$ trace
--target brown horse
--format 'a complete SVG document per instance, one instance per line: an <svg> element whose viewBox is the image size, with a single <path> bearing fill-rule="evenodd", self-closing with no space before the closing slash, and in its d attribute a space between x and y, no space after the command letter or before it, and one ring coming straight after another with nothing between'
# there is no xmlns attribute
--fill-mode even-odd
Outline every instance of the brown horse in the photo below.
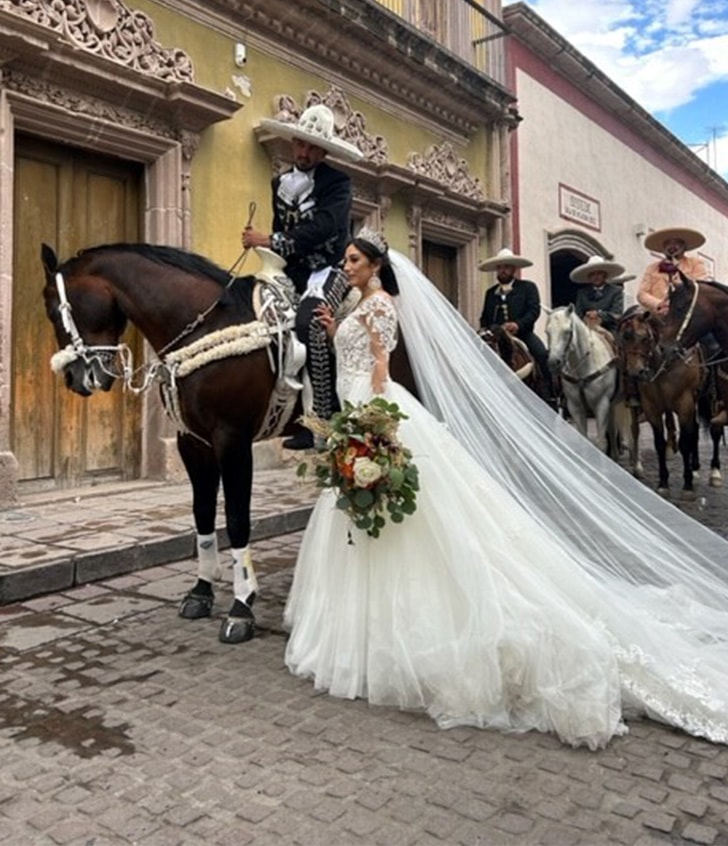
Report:
<svg viewBox="0 0 728 846"><path fill-rule="evenodd" d="M703 396L701 404L705 415L711 417L709 425L714 447L711 462L711 485L721 485L718 439L728 419L728 287L715 281L694 281L679 272L680 284L671 285L669 295L669 309L660 324L660 339L669 359L684 357L685 351L711 333L720 347L722 356L710 360L709 396Z"/></svg>
<svg viewBox="0 0 728 846"><path fill-rule="evenodd" d="M698 433L696 413L697 398L706 374L699 346L694 346L684 358L669 361L662 355L659 344L659 328L657 320L645 312L637 311L623 317L618 328L617 336L623 373L629 378L637 380L641 407L652 429L659 470L658 492L667 493L669 489L669 476L666 459L666 442L663 423L664 415L676 413L679 423L678 447L683 460L683 491L693 492L693 471L699 468L697 455Z"/></svg>
<svg viewBox="0 0 728 846"><path fill-rule="evenodd" d="M525 343L510 334L500 325L493 325L487 329L481 329L478 334L485 342L504 362L518 377L522 382L530 388L539 396L543 398L545 394L544 380L537 363Z"/></svg>
<svg viewBox="0 0 728 846"><path fill-rule="evenodd" d="M249 551L253 462L252 445L256 439L285 433L301 411L276 376L274 355L268 355L274 333L257 319L252 306L253 276L234 278L203 257L177 249L143 244L119 244L90 248L60 265L52 248L43 244L41 256L45 272L44 302L61 350L53 358L54 369L63 374L68 388L84 396L109 388L120 375L128 386L132 376L143 372L146 385L160 379L165 404L179 427L178 448L191 483L198 548L198 580L181 602L179 614L187 619L211 616L214 598L211 582L219 576L215 522L220 481L224 491L226 526L233 558L234 602L219 630L222 643L238 643L254 637L253 603L257 587ZM137 326L159 358L135 371L120 338L128 321ZM393 374L406 384L412 384L409 373L401 375L405 360L399 353L393 360Z"/></svg>

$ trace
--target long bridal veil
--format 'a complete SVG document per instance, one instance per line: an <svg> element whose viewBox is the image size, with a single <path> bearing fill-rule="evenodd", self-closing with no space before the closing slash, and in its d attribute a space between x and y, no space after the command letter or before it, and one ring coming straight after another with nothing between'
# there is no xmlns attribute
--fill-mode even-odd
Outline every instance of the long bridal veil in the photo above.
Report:
<svg viewBox="0 0 728 846"><path fill-rule="evenodd" d="M635 595L648 614L687 632L691 641L703 643L728 673L728 543L647 488L592 445L523 385L410 260L390 249L390 258L401 289L397 302L400 323L423 404L442 422L489 474L514 494L535 522L560 540L567 552L601 585L610 587L615 604L623 597L627 608L634 608ZM539 549L533 548L533 566L538 569Z"/></svg>

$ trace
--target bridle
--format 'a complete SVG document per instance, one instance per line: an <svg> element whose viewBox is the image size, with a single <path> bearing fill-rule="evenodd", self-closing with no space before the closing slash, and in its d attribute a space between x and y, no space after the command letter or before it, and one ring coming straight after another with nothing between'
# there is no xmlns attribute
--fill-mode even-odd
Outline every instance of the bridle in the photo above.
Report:
<svg viewBox="0 0 728 846"><path fill-rule="evenodd" d="M141 384L134 385L133 352L127 344L121 343L114 345L89 345L83 340L73 317L72 307L67 295L65 280L61 271L56 271L54 279L59 299L59 312L62 325L72 342L51 357L51 369L58 374L74 361L81 359L86 367L91 367L95 362L103 373L115 379L120 378L125 388L135 393L140 393L147 389L156 376L157 371L162 364L159 360L139 368L144 374ZM111 368L110 363L118 356L121 366L121 373Z"/></svg>

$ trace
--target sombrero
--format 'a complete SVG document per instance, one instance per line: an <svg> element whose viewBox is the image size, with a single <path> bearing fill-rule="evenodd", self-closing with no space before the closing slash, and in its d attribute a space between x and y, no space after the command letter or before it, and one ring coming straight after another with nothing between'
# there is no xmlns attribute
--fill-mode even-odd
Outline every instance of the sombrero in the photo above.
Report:
<svg viewBox="0 0 728 846"><path fill-rule="evenodd" d="M596 255L592 255L585 264L579 265L570 272L570 278L573 282L581 284L589 282L589 274L600 271L606 273L608 280L621 274L625 271L624 267L618 263L605 260L602 256Z"/></svg>
<svg viewBox="0 0 728 846"><path fill-rule="evenodd" d="M291 121L287 122L273 119L265 119L261 121L261 126L271 131L278 136L289 140L298 139L304 140L327 151L354 161L362 159L364 154L354 145L340 138L335 135L335 120L333 111L323 104L316 104L304 110L297 121Z"/></svg>
<svg viewBox="0 0 728 846"><path fill-rule="evenodd" d="M682 227L673 227L653 231L647 235L644 241L644 245L646 249L656 252L662 252L666 240L673 239L679 239L685 242L685 250L693 250L704 244L706 239L701 233L696 230Z"/></svg>
<svg viewBox="0 0 728 846"><path fill-rule="evenodd" d="M481 271L492 271L496 269L497 265L504 264L520 268L532 266L533 262L523 257L516 255L509 248L502 248L496 255L485 260L478 266Z"/></svg>

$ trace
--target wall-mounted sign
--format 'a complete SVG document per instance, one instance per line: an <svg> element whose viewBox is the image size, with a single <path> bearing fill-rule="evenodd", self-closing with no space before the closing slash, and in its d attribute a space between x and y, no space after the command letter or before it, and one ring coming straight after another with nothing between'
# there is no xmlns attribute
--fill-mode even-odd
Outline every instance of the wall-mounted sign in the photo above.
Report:
<svg viewBox="0 0 728 846"><path fill-rule="evenodd" d="M578 223L593 230L601 231L601 211L599 201L563 184L559 184L559 213L561 217Z"/></svg>

